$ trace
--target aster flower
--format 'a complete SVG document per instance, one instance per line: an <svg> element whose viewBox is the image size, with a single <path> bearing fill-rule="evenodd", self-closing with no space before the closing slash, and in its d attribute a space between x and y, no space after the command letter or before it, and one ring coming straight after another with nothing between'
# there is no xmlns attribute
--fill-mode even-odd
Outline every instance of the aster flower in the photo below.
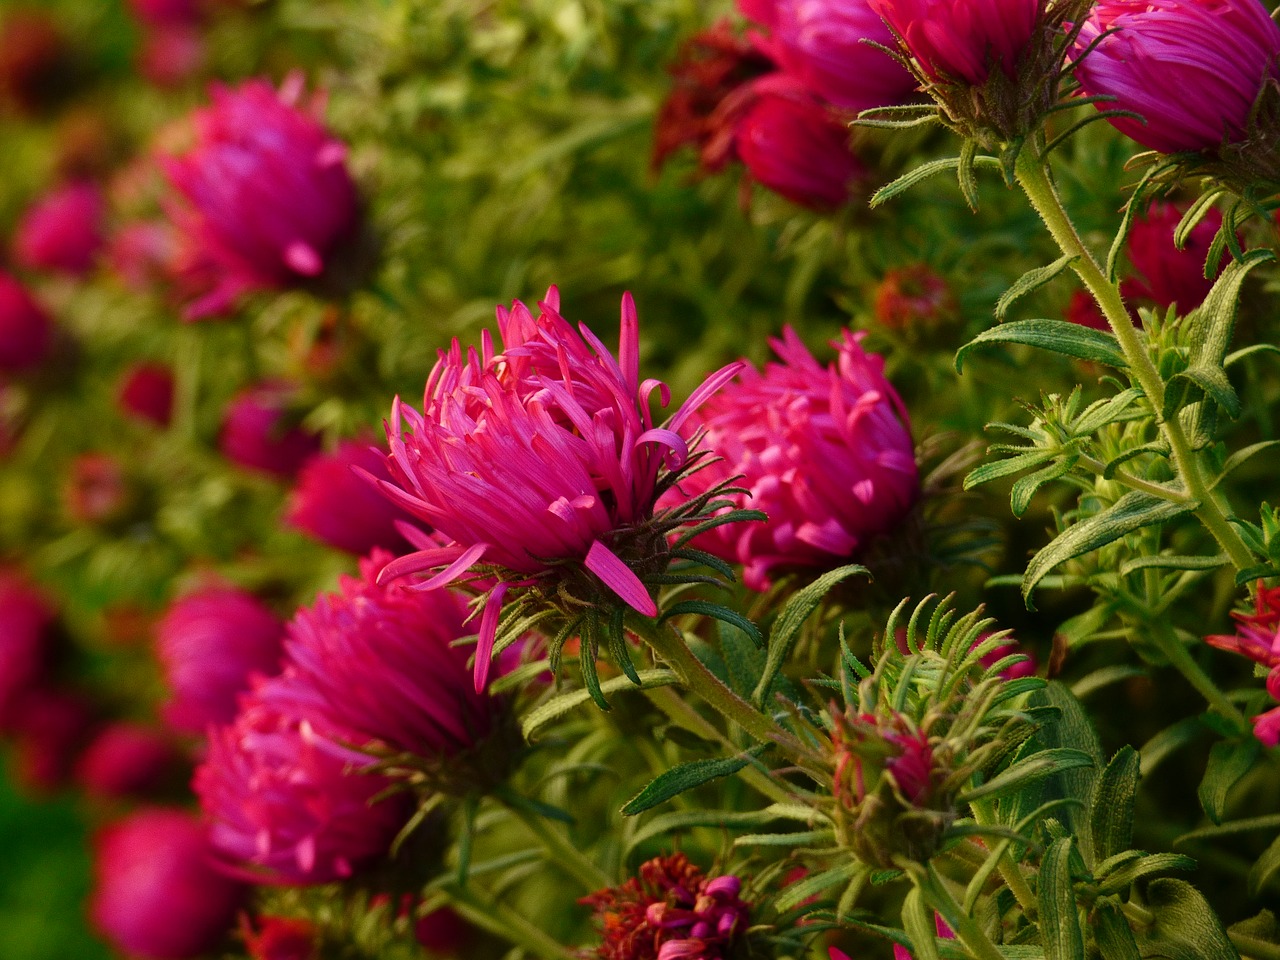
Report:
<svg viewBox="0 0 1280 960"><path fill-rule="evenodd" d="M40 200L25 213L17 226L14 241L14 251L17 262L28 269L57 271L80 276L90 271L104 242L103 223L105 204L101 189L87 182L75 182L53 191Z"/></svg>
<svg viewBox="0 0 1280 960"><path fill-rule="evenodd" d="M333 882L351 876L360 865L384 854L410 814L404 794L372 802L392 784L388 778L368 772L374 758L345 745L360 740L353 731L328 727L300 718L294 711L295 693L287 676L260 680L244 699L235 722L211 732L207 757L197 770L192 784L210 824L210 839L221 857L255 881L299 885Z"/></svg>
<svg viewBox="0 0 1280 960"><path fill-rule="evenodd" d="M889 270L876 288L873 297L873 309L878 322L891 329L900 330L920 326L934 326L954 316L957 309L955 297L948 281L926 264L921 263Z"/></svg>
<svg viewBox="0 0 1280 960"><path fill-rule="evenodd" d="M172 418L175 384L173 373L168 366L156 363L138 363L125 370L117 386L117 404L121 411L127 415L163 428L168 426Z"/></svg>
<svg viewBox="0 0 1280 960"><path fill-rule="evenodd" d="M149 795L164 785L182 765L182 758L172 740L161 731L150 726L129 722L117 722L107 726L98 733L76 762L76 781L92 796L113 798Z"/></svg>
<svg viewBox="0 0 1280 960"><path fill-rule="evenodd" d="M119 949L146 960L182 960L202 955L216 947L227 933L246 894L245 886L214 867L207 832L196 817L181 810L154 807L141 809L105 829L95 842L94 885L89 907L92 923Z"/></svg>
<svg viewBox="0 0 1280 960"><path fill-rule="evenodd" d="M919 67L928 78L935 81L942 79L963 81L974 86L984 85L993 69L999 69L1012 79L1020 56L1033 36L1042 0L868 0L871 6L904 42Z"/></svg>
<svg viewBox="0 0 1280 960"><path fill-rule="evenodd" d="M411 548L395 524L409 519L409 515L396 507L362 476L354 472L356 468L381 480L390 480L385 455L365 442L350 440L341 442L334 452L317 454L306 462L300 472L286 510L286 522L327 545L361 556L376 547L403 553Z"/></svg>
<svg viewBox="0 0 1280 960"><path fill-rule="evenodd" d="M187 320L225 312L241 294L253 290L295 286L323 275L336 248L354 232L358 216L356 189L345 166L346 146L327 131L318 118L320 102L301 107L302 79L295 74L278 92L263 80L249 80L236 89L214 86L211 107L195 113L196 143L186 154L164 160L165 175L190 205L174 212L187 243L217 271L214 288L187 308Z"/></svg>
<svg viewBox="0 0 1280 960"><path fill-rule="evenodd" d="M1176 305L1180 314L1185 315L1200 306L1225 266L1221 264L1214 278L1204 277L1204 265L1210 248L1223 223L1222 213L1215 208L1210 210L1193 228L1181 249L1174 244L1175 231L1185 212L1185 208L1159 201L1152 204L1145 213L1135 219L1126 240L1126 252L1136 275L1121 283L1121 291L1127 300L1147 301L1163 309Z"/></svg>
<svg viewBox="0 0 1280 960"><path fill-rule="evenodd" d="M241 932L251 960L314 960L318 955L317 932L313 924L308 921L272 916L265 916L257 918L257 930L252 927L246 918L242 918Z"/></svg>
<svg viewBox="0 0 1280 960"><path fill-rule="evenodd" d="M38 682L44 673L47 656L48 631L57 613L42 592L17 572L0 569L0 732L11 728L21 696Z"/></svg>
<svg viewBox="0 0 1280 960"><path fill-rule="evenodd" d="M121 228L109 237L106 253L106 263L111 272L129 289L141 292L148 291L162 281L171 279L178 254L176 234L169 223L154 221L137 221Z"/></svg>
<svg viewBox="0 0 1280 960"><path fill-rule="evenodd" d="M282 643L282 624L267 607L246 591L225 587L207 587L173 602L157 626L157 654L173 696L163 711L166 721L177 730L201 735L210 723L226 723L235 716L238 695L249 688L251 677L256 673L270 675L278 672Z"/></svg>
<svg viewBox="0 0 1280 960"><path fill-rule="evenodd" d="M0 271L0 373L20 373L40 366L48 356L53 345L53 322L46 311L40 306L21 283L7 273Z"/></svg>
<svg viewBox="0 0 1280 960"><path fill-rule="evenodd" d="M581 616L583 607L613 607L619 602L645 616L657 616L657 606L642 576L662 573L669 560L665 536L682 519L654 521L655 502L690 457L682 429L690 413L738 369L736 363L711 376L664 427L655 427L648 399L656 389L666 401L668 390L657 381L640 382L638 322L630 294L623 296L619 355L616 359L585 325L575 331L558 312L558 293L553 287L536 318L521 302L497 311L502 353L486 331L480 349L463 350L457 341L440 357L427 382L421 414L396 399L388 428L390 481L376 481L398 505L431 526L446 544L397 559L383 570L383 578L439 570L422 587L434 588L459 580L478 564L493 583L480 624L475 676L478 690L486 684L500 609L509 590L535 587L550 603L568 597Z"/></svg>
<svg viewBox="0 0 1280 960"><path fill-rule="evenodd" d="M727 960L749 924L751 906L740 898L742 879L731 874L709 878L682 853L652 859L641 865L637 875L619 886L601 890L579 901L593 908L604 942L589 955L600 960Z"/></svg>
<svg viewBox="0 0 1280 960"><path fill-rule="evenodd" d="M883 360L862 350L862 334L845 333L834 345L840 353L835 364L823 369L791 328L770 343L782 362L767 364L761 373L747 367L737 381L707 403L694 421L706 431L704 446L722 459L681 481L681 492L698 491L736 475L749 493L733 495L739 505L763 510L767 522L719 527L699 536L696 545L726 560L743 563L748 587L767 590L775 572L792 567L835 567L857 555L869 541L900 523L920 493L907 412L883 373Z"/></svg>
<svg viewBox="0 0 1280 960"><path fill-rule="evenodd" d="M320 437L290 423L288 405L293 390L289 385L278 381L266 381L247 388L236 395L226 409L219 437L219 448L228 459L240 466L285 479L297 473L306 461L320 449Z"/></svg>
<svg viewBox="0 0 1280 960"><path fill-rule="evenodd" d="M1256 591L1254 612L1250 614L1233 612L1232 616L1237 622L1237 632L1230 635L1211 635L1204 638L1211 646L1247 657L1269 671L1266 684L1268 692L1274 700L1280 701L1280 587L1266 588L1259 582ZM1276 746L1280 741L1280 706L1253 717L1255 736L1267 746Z"/></svg>

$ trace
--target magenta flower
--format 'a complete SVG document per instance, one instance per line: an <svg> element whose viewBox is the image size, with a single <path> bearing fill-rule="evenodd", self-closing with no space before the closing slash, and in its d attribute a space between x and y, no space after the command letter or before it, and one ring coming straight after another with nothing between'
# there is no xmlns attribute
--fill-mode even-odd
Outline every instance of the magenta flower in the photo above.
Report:
<svg viewBox="0 0 1280 960"><path fill-rule="evenodd" d="M0 271L0 373L20 373L40 366L48 356L53 346L53 322L47 313L18 281L7 273Z"/></svg>
<svg viewBox="0 0 1280 960"><path fill-rule="evenodd" d="M252 960L315 960L319 953L317 942L317 931L311 922L272 916L258 917L258 930L254 931L246 920L242 920L241 928L245 946Z"/></svg>
<svg viewBox="0 0 1280 960"><path fill-rule="evenodd" d="M158 87L167 88L179 86L195 77L205 63L206 47L203 33L196 27L179 23L171 23L148 27L144 31L143 44L138 52L136 60L139 72L151 83Z"/></svg>
<svg viewBox="0 0 1280 960"><path fill-rule="evenodd" d="M14 240L15 261L28 269L56 271L83 276L91 269L104 240L103 221L105 205L101 190L88 182L76 182L54 190L29 209L18 224Z"/></svg>
<svg viewBox="0 0 1280 960"><path fill-rule="evenodd" d="M486 684L500 608L509 589L585 570L602 589L602 601L612 596L646 616L656 616L658 607L636 571L664 565L644 527L652 520L662 470L679 470L688 460L687 442L680 430L691 412L738 369L736 363L711 376L663 428L654 426L648 398L657 389L665 402L668 392L659 381L640 381L638 322L630 294L623 297L619 357L615 358L585 325L575 331L558 312L559 294L553 287L537 318L520 302L497 313L503 351L498 354L487 331L480 349L464 352L457 341L443 353L427 381L422 414L396 399L388 429L392 482L377 481L396 503L430 525L448 545L411 554L387 565L383 578L439 569L427 584L434 588L460 579L477 563L501 573L485 605L476 657L476 689Z"/></svg>
<svg viewBox="0 0 1280 960"><path fill-rule="evenodd" d="M869 0L779 0L774 11L773 46L784 70L811 91L830 103L847 110L858 112L876 107L898 104L911 97L917 86L916 78L883 51L863 41L870 41L893 49L894 37Z"/></svg>
<svg viewBox="0 0 1280 960"><path fill-rule="evenodd" d="M293 390L286 384L275 381L266 381L242 390L226 408L219 438L219 447L227 458L241 467L260 471L284 479L291 478L320 447L320 437L299 427L289 424L288 405Z"/></svg>
<svg viewBox="0 0 1280 960"><path fill-rule="evenodd" d="M177 255L177 237L172 227L167 222L139 221L124 226L111 235L106 250L106 262L111 272L129 289L144 292L172 277Z"/></svg>
<svg viewBox="0 0 1280 960"><path fill-rule="evenodd" d="M409 519L409 515L394 505L361 475L354 472L356 468L380 480L391 480L384 453L380 453L365 442L350 440L341 442L335 452L314 455L301 469L287 509L286 520L288 524L335 548L361 556L378 547L402 554L412 549L396 527L397 522Z"/></svg>
<svg viewBox="0 0 1280 960"><path fill-rule="evenodd" d="M998 68L1011 79L1015 78L1018 58L1033 36L1042 0L868 0L871 6L904 42L923 73L932 80L958 82L979 86L985 83L993 68Z"/></svg>
<svg viewBox="0 0 1280 960"><path fill-rule="evenodd" d="M57 614L43 593L19 573L0 569L0 733L11 729L15 719L16 709L23 695L43 677L47 659L48 631Z"/></svg>
<svg viewBox="0 0 1280 960"><path fill-rule="evenodd" d="M147 807L106 828L97 839L94 865L95 883L89 907L93 923L118 949L147 960L185 960L213 950L227 934L246 892L245 887L214 867L206 830L195 817L181 810Z"/></svg>
<svg viewBox="0 0 1280 960"><path fill-rule="evenodd" d="M97 797L118 798L146 796L163 787L182 767L182 758L172 740L161 731L150 726L124 721L111 724L100 731L76 762L76 781L89 793Z"/></svg>
<svg viewBox="0 0 1280 960"><path fill-rule="evenodd" d="M920 493L907 412L883 373L883 359L862 351L862 334L848 333L832 344L840 351L837 362L826 369L819 365L792 329L786 328L781 339L770 341L782 363L767 363L762 373L747 367L736 381L705 405L695 422L706 430L704 446L722 460L681 481L680 492L701 491L737 475L749 494L736 494L737 506L763 510L770 518L763 523L725 525L702 534L695 544L724 559L743 564L745 584L756 590L767 590L775 571L793 567L834 567L856 555L869 541L900 524Z"/></svg>
<svg viewBox="0 0 1280 960"><path fill-rule="evenodd" d="M236 89L214 86L211 107L195 113L196 143L184 156L164 160L167 178L191 205L178 214L178 223L191 245L218 270L214 288L187 308L188 320L225 312L243 292L297 285L322 275L335 248L353 232L358 216L356 188L345 166L346 147L318 121L319 101L306 108L297 105L302 95L302 78L295 74L277 91L264 80L249 80Z"/></svg>
<svg viewBox="0 0 1280 960"><path fill-rule="evenodd" d="M296 698L288 675L260 681L245 699L234 723L211 732L207 757L196 772L192 785L211 824L210 837L219 854L256 882L303 885L329 882L351 876L358 866L385 853L410 812L405 794L372 801L391 785L386 777L365 772L373 758L341 744L358 739L354 732L320 726L292 713Z"/></svg>
<svg viewBox="0 0 1280 960"><path fill-rule="evenodd" d="M175 386L173 373L168 366L156 363L138 363L126 370L120 380L117 389L117 403L123 413L159 427L168 427L172 417Z"/></svg>
<svg viewBox="0 0 1280 960"><path fill-rule="evenodd" d="M1280 587L1266 588L1259 581L1255 599L1255 610L1253 614L1231 613L1238 625L1236 634L1205 636L1205 641L1215 647L1247 657L1268 670L1267 689L1273 699L1280 701ZM1267 746L1276 746L1280 741L1280 706L1253 717L1255 736Z"/></svg>
<svg viewBox="0 0 1280 960"><path fill-rule="evenodd" d="M128 0L128 7L137 20L151 26L158 26L178 24L191 25L199 23L203 18L200 0Z"/></svg>
<svg viewBox="0 0 1280 960"><path fill-rule="evenodd" d="M1176 303L1181 314L1185 315L1200 306L1213 286L1214 280L1204 276L1204 266L1209 249L1223 222L1223 215L1214 208L1192 229L1183 249L1179 250L1174 244L1174 232L1185 210L1169 203L1157 201L1134 222L1126 241L1128 257L1137 275L1123 282L1121 288L1124 298L1149 301L1162 308L1168 308ZM1216 273L1226 268L1222 263Z"/></svg>
<svg viewBox="0 0 1280 960"><path fill-rule="evenodd" d="M202 735L210 724L225 724L235 716L239 694L249 688L253 674L273 675L279 671L283 629L275 615L250 593L227 587L208 587L174 601L157 626L157 654L173 696L164 710L165 719L175 730Z"/></svg>
<svg viewBox="0 0 1280 960"><path fill-rule="evenodd" d="M77 759L90 739L95 717L90 704L79 693L46 685L38 685L22 693L15 706L13 728L15 752L14 776L17 781L31 791L45 793L61 788L70 781Z"/></svg>
<svg viewBox="0 0 1280 960"><path fill-rule="evenodd" d="M361 564L361 578L341 577L339 593L320 597L311 607L300 609L286 629L286 678L275 693L281 703L289 702L291 711L322 726L352 731L360 742L377 739L393 748L428 758L451 757L472 747L492 730L497 709L488 696L473 690L467 665L467 650L452 644L473 631L464 625L469 613L464 599L450 590L417 590L393 583L379 586L374 580L392 556L384 551L377 551Z"/></svg>
<svg viewBox="0 0 1280 960"><path fill-rule="evenodd" d="M848 127L836 118L822 103L784 77L775 75L756 82L754 101L737 121L734 130L734 148L752 177L765 187L801 205L819 209L838 207L849 201L851 185L869 175L867 169L850 150Z"/></svg>
<svg viewBox="0 0 1280 960"><path fill-rule="evenodd" d="M1245 137L1254 104L1268 79L1280 79L1280 29L1259 0L1102 0L1094 6L1076 41L1077 54L1096 41L1098 46L1075 62L1075 74L1085 94L1114 96L1115 101L1099 103L1099 109L1121 109L1139 113L1146 122L1127 117L1111 118L1112 125L1141 145L1163 153L1212 150Z"/></svg>

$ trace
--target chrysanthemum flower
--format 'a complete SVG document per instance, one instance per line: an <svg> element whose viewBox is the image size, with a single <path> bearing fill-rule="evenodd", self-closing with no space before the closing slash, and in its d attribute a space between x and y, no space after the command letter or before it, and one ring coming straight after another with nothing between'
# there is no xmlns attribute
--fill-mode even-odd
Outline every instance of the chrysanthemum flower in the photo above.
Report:
<svg viewBox="0 0 1280 960"><path fill-rule="evenodd" d="M1200 306L1212 288L1215 279L1204 277L1204 264L1211 245L1223 222L1222 212L1212 208L1191 231L1182 249L1175 246L1174 233L1186 210L1171 203L1156 202L1142 215L1135 219L1126 241L1126 252L1136 275L1121 284L1121 291L1127 300L1148 301L1165 309L1176 304L1180 314L1185 315ZM1219 266L1218 275L1225 269L1225 263Z"/></svg>
<svg viewBox="0 0 1280 960"><path fill-rule="evenodd" d="M0 271L0 373L18 373L38 367L48 356L53 344L53 320L21 283L7 273Z"/></svg>
<svg viewBox="0 0 1280 960"><path fill-rule="evenodd" d="M749 493L735 495L740 506L762 510L770 518L764 523L728 525L701 534L695 545L727 560L744 564L746 585L765 591L775 571L792 567L835 567L853 557L873 538L889 531L902 520L920 493L907 412L883 373L883 360L862 350L860 334L848 333L833 344L839 351L838 361L825 369L813 357L794 331L787 327L781 339L770 342L782 362L766 364L762 373L747 367L737 381L707 403L694 420L706 431L704 447L722 459L681 481L681 491L697 491L737 475Z"/></svg>
<svg viewBox="0 0 1280 960"><path fill-rule="evenodd" d="M1085 94L1112 96L1114 101L1099 104L1100 109L1121 109L1135 112L1144 118L1116 117L1109 121L1137 143L1164 153L1215 150L1225 143L1242 140L1247 135L1254 106L1266 84L1280 80L1280 29L1259 0L1102 0L1094 6L1075 43L1078 54L1096 42L1096 47L1076 61L1075 73Z"/></svg>
<svg viewBox="0 0 1280 960"><path fill-rule="evenodd" d="M354 471L356 467L378 479L390 480L384 456L364 441L342 441L334 452L317 454L305 463L299 474L287 508L286 523L335 548L359 555L379 547L403 554L411 548L396 526L397 522L407 520L409 515L399 509Z"/></svg>
<svg viewBox="0 0 1280 960"><path fill-rule="evenodd" d="M197 818L179 809L143 808L105 829L97 839L94 864L95 884L89 907L93 923L115 945L132 956L154 960L183 960L202 955L216 947L227 933L244 898L245 886L214 867L207 832Z"/></svg>
<svg viewBox="0 0 1280 960"><path fill-rule="evenodd" d="M481 619L476 664L476 688L486 685L499 612L509 589L542 585L549 596L560 589L575 590L586 603L619 601L646 616L657 616L657 607L641 575L662 572L667 562L665 534L653 526L655 503L669 481L663 478L687 464L689 451L682 429L690 413L737 371L737 363L711 376L664 427L655 427L648 398L657 389L665 402L669 393L659 381L640 381L638 323L631 295L623 296L619 355L616 359L585 325L576 330L558 313L559 294L553 287L536 318L521 302L497 311L502 353L486 331L480 348L464 352L457 340L440 358L428 380L421 414L396 399L388 429L392 482L377 481L396 503L431 526L448 544L398 558L383 571L383 578L439 570L423 587L432 588L459 580L478 563L496 580Z"/></svg>
<svg viewBox="0 0 1280 960"><path fill-rule="evenodd" d="M280 671L283 625L269 609L249 593L234 588L214 587L197 591L174 602L157 626L157 653L173 696L163 713L168 723L179 731L202 734L210 723L227 723L235 716L239 694L248 689L253 674L271 675Z"/></svg>
<svg viewBox="0 0 1280 960"><path fill-rule="evenodd" d="M1043 0L868 0L871 6L904 41L919 67L932 80L962 81L975 86L983 86L994 67L1012 78L1020 55L1032 37Z"/></svg>
<svg viewBox="0 0 1280 960"><path fill-rule="evenodd" d="M330 882L351 876L358 866L385 853L409 814L404 794L372 802L391 785L386 777L366 772L373 759L347 745L360 738L353 731L324 727L299 717L294 710L295 696L287 676L260 680L244 701L234 722L211 733L207 757L196 772L192 785L210 822L210 840L220 855L256 881L300 885Z"/></svg>
<svg viewBox="0 0 1280 960"><path fill-rule="evenodd" d="M297 426L288 425L288 405L291 389L286 383L268 380L241 391L226 408L219 437L219 448L228 459L240 466L282 478L292 477L320 448L320 437Z"/></svg>
<svg viewBox="0 0 1280 960"><path fill-rule="evenodd" d="M13 244L16 262L29 269L58 271L75 275L84 275L91 269L104 242L102 222L105 210L105 203L100 188L88 182L75 182L50 192L26 212L17 227Z"/></svg>
<svg viewBox="0 0 1280 960"><path fill-rule="evenodd" d="M164 160L167 178L191 205L176 214L188 243L218 270L214 288L187 309L188 320L224 312L243 292L296 285L322 275L336 246L351 235L358 217L356 188L345 166L346 146L330 134L318 119L318 102L307 108L300 106L303 78L293 75L278 92L263 80L249 80L234 90L216 85L212 92L213 106L195 113L196 143L184 156Z"/></svg>
<svg viewBox="0 0 1280 960"><path fill-rule="evenodd" d="M726 960L748 926L751 907L740 898L742 883L738 876L726 875L709 878L682 853L654 858L641 865L637 875L621 885L594 893L580 901L593 908L604 941L590 955L601 960Z"/></svg>

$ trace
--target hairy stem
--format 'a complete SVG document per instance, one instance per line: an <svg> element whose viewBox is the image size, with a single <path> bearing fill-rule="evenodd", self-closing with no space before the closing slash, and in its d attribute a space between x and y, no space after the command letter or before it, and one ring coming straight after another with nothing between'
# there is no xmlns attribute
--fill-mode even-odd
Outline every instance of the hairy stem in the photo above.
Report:
<svg viewBox="0 0 1280 960"><path fill-rule="evenodd" d="M506 804L507 808L518 817L535 836L549 855L549 862L577 880L588 893L613 885L613 879L583 853L567 836L537 813L516 804Z"/></svg>
<svg viewBox="0 0 1280 960"><path fill-rule="evenodd" d="M942 914L971 955L979 960L1007 960L986 934L979 923L959 906L931 867L926 867L924 871L912 871L912 879L920 888L927 902Z"/></svg>
<svg viewBox="0 0 1280 960"><path fill-rule="evenodd" d="M1012 842L1004 841L998 846L997 869L1026 916L1031 918L1036 916L1038 909L1038 901L1024 877L1019 866L1007 853ZM976 821L979 825L986 826L996 825L996 821L991 804L983 800L975 800L970 805Z"/></svg>
<svg viewBox="0 0 1280 960"><path fill-rule="evenodd" d="M555 941L526 918L505 905L480 895L474 889L452 886L442 889L454 909L473 925L497 937L522 948L530 954L545 960L576 960L576 954Z"/></svg>

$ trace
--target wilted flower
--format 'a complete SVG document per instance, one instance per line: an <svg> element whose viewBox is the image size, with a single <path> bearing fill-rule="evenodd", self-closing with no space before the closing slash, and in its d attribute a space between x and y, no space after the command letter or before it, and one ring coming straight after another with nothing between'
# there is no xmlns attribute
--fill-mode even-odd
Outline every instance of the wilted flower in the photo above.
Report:
<svg viewBox="0 0 1280 960"><path fill-rule="evenodd" d="M308 460L301 470L289 500L286 519L290 525L333 547L362 556L377 547L400 553L408 552L411 547L396 527L397 521L409 520L409 515L394 505L361 475L354 472L355 467L380 480L391 480L385 457L365 442L347 439L332 453L320 453Z"/></svg>
<svg viewBox="0 0 1280 960"><path fill-rule="evenodd" d="M891 329L899 330L918 326L933 326L954 316L957 308L955 297L947 280L926 264L920 263L905 267L889 270L876 288L873 298L873 307L877 321Z"/></svg>
<svg viewBox="0 0 1280 960"><path fill-rule="evenodd" d="M635 306L629 294L623 297L619 357L615 358L584 325L577 332L558 314L558 292L552 288L537 318L521 303L497 311L504 351L498 354L487 331L480 350L463 351L456 339L429 375L422 414L395 400L388 430L392 482L378 482L399 505L434 528L448 545L404 556L384 569L383 578L440 569L428 583L438 587L463 577L477 563L497 578L480 621L476 668L477 689L485 687L500 608L509 589L551 583L548 593L570 588L590 604L621 601L645 616L657 616L657 607L641 576L663 571L668 561L664 531L653 523L655 502L665 487L663 468L674 472L687 464L688 450L681 429L690 412L737 370L737 364L713 374L663 428L654 426L648 397L663 384L639 380L639 339Z"/></svg>
<svg viewBox="0 0 1280 960"><path fill-rule="evenodd" d="M384 854L409 815L404 794L372 802L391 785L386 777L366 772L373 758L341 744L360 739L351 731L322 727L293 713L294 695L287 677L260 681L244 699L235 722L211 732L207 757L196 772L192 785L211 824L210 835L214 846L225 859L242 866L244 874L261 882L307 885L348 878L361 863Z"/></svg>
<svg viewBox="0 0 1280 960"><path fill-rule="evenodd" d="M245 887L214 867L206 831L198 819L184 811L152 807L140 810L105 829L97 839L94 865L95 885L90 900L90 914L95 925L118 949L148 960L182 960L210 952L225 936L245 895Z"/></svg>
<svg viewBox="0 0 1280 960"><path fill-rule="evenodd" d="M36 302L23 285L10 275L0 270L0 373L18 373L38 367L48 356L53 344L53 323L47 312Z"/></svg>
<svg viewBox="0 0 1280 960"><path fill-rule="evenodd" d="M271 916L264 916L257 919L256 932L246 919L242 919L241 929L246 948L252 960L313 960L317 955L317 930L309 921Z"/></svg>
<svg viewBox="0 0 1280 960"><path fill-rule="evenodd" d="M900 523L920 493L907 412L883 373L883 360L862 350L862 334L848 333L833 343L840 353L836 363L825 369L814 359L792 328L785 329L782 338L770 341L782 363L767 363L762 373L747 367L738 380L706 404L694 421L706 430L704 446L722 460L681 481L681 491L700 490L737 475L749 493L734 495L739 506L765 511L767 522L718 527L700 536L695 544L725 559L743 563L748 587L766 590L775 571L792 567L834 567L857 555L869 541Z"/></svg>
<svg viewBox="0 0 1280 960"><path fill-rule="evenodd" d="M160 427L168 427L172 417L175 386L173 373L168 366L156 363L138 363L127 369L121 377L117 390L118 405L122 412Z"/></svg>
<svg viewBox="0 0 1280 960"><path fill-rule="evenodd" d="M904 42L919 67L931 80L962 81L974 86L983 86L993 69L999 69L1013 79L1018 61L1034 32L1043 0L867 0L870 5Z"/></svg>
<svg viewBox="0 0 1280 960"><path fill-rule="evenodd" d="M429 759L444 759L471 749L492 730L496 711L495 703L485 694L474 692L467 667L467 651L452 644L470 632L464 625L468 612L465 599L447 589L420 591L395 583L377 585L377 573L392 557L384 551L377 551L361 564L361 578L341 577L339 593L322 596L312 606L299 610L287 628L285 682L275 692L282 702L291 697L296 714L329 728L351 730L361 743L375 739L393 748Z"/></svg>
<svg viewBox="0 0 1280 960"><path fill-rule="evenodd" d="M55 611L44 594L23 576L13 571L0 569L0 731L9 730L13 724L15 711L21 696L41 678L45 668L47 653L47 632L55 617Z"/></svg>
<svg viewBox="0 0 1280 960"><path fill-rule="evenodd" d="M25 213L17 226L14 241L15 259L24 267L34 270L52 270L83 276L91 269L104 240L102 221L106 207L101 191L96 185L85 182L75 182L53 191L39 201Z"/></svg>
<svg viewBox="0 0 1280 960"><path fill-rule="evenodd" d="M283 479L295 475L305 462L320 449L320 437L289 423L288 405L291 389L287 384L271 381L257 384L240 392L227 407L219 437L219 447L227 458L240 466L261 471Z"/></svg>
<svg viewBox="0 0 1280 960"><path fill-rule="evenodd" d="M593 908L604 942L589 955L602 960L727 960L749 924L750 906L740 898L741 879L731 874L709 878L682 853L652 859L641 865L637 875L619 886L602 890L583 898L581 902Z"/></svg>
<svg viewBox="0 0 1280 960"><path fill-rule="evenodd" d="M345 166L346 147L318 121L320 102L301 108L302 77L295 74L278 92L263 80L249 80L235 90L215 85L212 106L195 114L196 143L185 155L164 161L168 179L190 204L178 217L188 243L218 270L214 288L187 309L188 320L226 311L241 294L253 290L294 286L322 275L337 245L349 237L357 224L357 192Z"/></svg>
<svg viewBox="0 0 1280 960"><path fill-rule="evenodd" d="M177 730L202 735L210 723L226 723L235 716L239 694L249 688L251 675L258 674L270 675L279 671L283 629L277 617L250 593L229 587L211 587L194 592L174 602L157 626L157 653L173 696L163 713L167 722Z"/></svg>
<svg viewBox="0 0 1280 960"><path fill-rule="evenodd" d="M148 795L163 786L182 765L182 758L171 739L158 729L134 722L116 722L102 729L87 747L76 763L76 781L88 792L96 796L117 798Z"/></svg>
<svg viewBox="0 0 1280 960"><path fill-rule="evenodd" d="M1259 0L1100 0L1092 9L1075 43L1077 54L1096 43L1093 49L1076 61L1075 72L1085 94L1115 97L1098 108L1138 112L1144 120L1116 116L1109 121L1139 144L1164 153L1217 150L1224 145L1248 139L1252 112L1265 87L1280 80L1280 29Z"/></svg>

